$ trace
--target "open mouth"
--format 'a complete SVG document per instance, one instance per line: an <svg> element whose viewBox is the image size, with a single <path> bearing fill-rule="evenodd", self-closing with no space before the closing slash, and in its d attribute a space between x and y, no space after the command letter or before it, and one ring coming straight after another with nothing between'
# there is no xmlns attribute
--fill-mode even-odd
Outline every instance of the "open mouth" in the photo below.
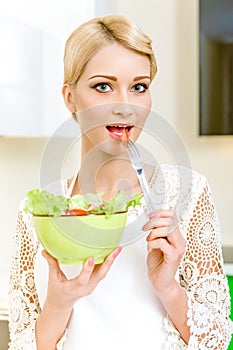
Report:
<svg viewBox="0 0 233 350"><path fill-rule="evenodd" d="M121 124L117 124L115 125L107 125L106 128L109 132L111 137L118 140L122 138L125 129L128 135L129 134L133 127L133 125Z"/></svg>

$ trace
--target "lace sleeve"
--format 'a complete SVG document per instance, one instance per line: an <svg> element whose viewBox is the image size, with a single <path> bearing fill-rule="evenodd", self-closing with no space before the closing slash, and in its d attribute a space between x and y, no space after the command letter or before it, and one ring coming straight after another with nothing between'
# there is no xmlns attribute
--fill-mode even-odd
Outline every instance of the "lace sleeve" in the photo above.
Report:
<svg viewBox="0 0 233 350"><path fill-rule="evenodd" d="M190 325L191 335L188 346L188 350L206 350L211 349L226 350L230 341L232 330L232 323L229 318L230 310L230 304L229 289L226 277L224 272L219 225L217 216L211 192L206 180L203 176L200 181L199 192L199 197L195 203L188 225L187 244L186 251L181 264L180 278L181 285L186 289L188 297L188 324Z"/></svg>
<svg viewBox="0 0 233 350"><path fill-rule="evenodd" d="M18 214L15 233L14 232L12 243L12 253L10 271L9 305L9 321L10 341L9 350L36 350L35 331L35 322L37 317L40 312L40 308L34 282L34 263L35 257L38 247L38 242L35 240L32 229L30 229L29 220L29 216L19 211Z"/></svg>
<svg viewBox="0 0 233 350"><path fill-rule="evenodd" d="M41 311L35 286L34 273L34 268L35 258L39 247L39 243L35 238L34 230L31 220L31 216L25 214L20 210L18 213L16 228L12 241L12 250L10 270L9 303L9 325L10 339L9 350L36 350L35 327L36 319ZM62 350L64 344L67 339L67 330L63 336L57 344L56 349L58 350Z"/></svg>
<svg viewBox="0 0 233 350"><path fill-rule="evenodd" d="M9 350L36 350L35 327L36 320L41 311L41 308L39 304L38 297L35 285L34 272L34 268L35 260L39 245L39 243L36 237L30 215L24 214L22 210L19 210L16 225L16 229L12 238L12 248L10 268L9 299L9 325L10 339ZM67 192L67 180L63 180L51 184L47 190L55 194L63 194ZM67 337L67 331L57 344L56 349L62 350ZM23 207L23 201L20 206Z"/></svg>

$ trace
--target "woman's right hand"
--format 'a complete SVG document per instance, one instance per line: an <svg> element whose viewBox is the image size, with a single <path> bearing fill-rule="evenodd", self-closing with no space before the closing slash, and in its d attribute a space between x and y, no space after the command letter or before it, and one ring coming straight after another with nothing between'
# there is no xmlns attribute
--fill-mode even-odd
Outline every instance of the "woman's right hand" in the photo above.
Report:
<svg viewBox="0 0 233 350"><path fill-rule="evenodd" d="M47 253L44 249L42 253L49 265L49 278L48 283L47 296L42 310L36 321L36 331L35 329L37 350L51 349L51 350L55 349L58 342L63 336L71 314L74 303L81 298L92 293L98 284L107 274L112 264L122 248L118 247L108 256L102 264L94 265L94 258L89 258L83 265L80 274L71 279L67 279L65 275L60 268L58 261Z"/></svg>
<svg viewBox="0 0 233 350"><path fill-rule="evenodd" d="M71 279L67 279L65 275L61 269L57 260L50 255L45 251L44 249L42 253L48 263L49 269L49 277L47 295L45 303L51 306L55 309L72 309L74 303L81 298L92 293L102 279L104 279L108 272L115 259L123 248L118 247L108 256L102 264L94 265L94 259L90 258L86 260L79 275Z"/></svg>

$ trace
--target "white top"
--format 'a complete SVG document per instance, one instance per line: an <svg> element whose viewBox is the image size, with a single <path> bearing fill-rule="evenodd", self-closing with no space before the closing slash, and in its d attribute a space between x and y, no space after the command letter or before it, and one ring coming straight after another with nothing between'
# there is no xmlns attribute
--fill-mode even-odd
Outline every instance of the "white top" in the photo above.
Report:
<svg viewBox="0 0 233 350"><path fill-rule="evenodd" d="M176 350L180 349L199 350L206 350L214 347L219 350L227 349L233 329L229 316L230 311L229 290L223 267L219 226L211 192L205 177L189 170L169 165L164 165L156 171L150 184L152 198L157 208L175 207L181 232L186 239L186 249L178 271L180 282L188 295L188 321L191 331L189 344L185 345L169 319L154 292L147 275L145 234L140 231L140 225L135 223L135 232L125 240L132 241L134 236L140 238L125 246L113 265L108 275L98 286L93 294L78 301L74 306L67 333L57 345L57 350L96 350L119 349L123 350L136 349ZM24 215L20 209L13 243L9 307L9 323L11 339L9 350L36 350L35 333L35 321L43 305L46 291L48 270L46 261L41 256L40 249L31 221L30 215ZM64 272L69 276L77 274L80 267L63 265ZM67 193L66 182L63 182L63 193ZM145 221L145 214L138 217Z"/></svg>

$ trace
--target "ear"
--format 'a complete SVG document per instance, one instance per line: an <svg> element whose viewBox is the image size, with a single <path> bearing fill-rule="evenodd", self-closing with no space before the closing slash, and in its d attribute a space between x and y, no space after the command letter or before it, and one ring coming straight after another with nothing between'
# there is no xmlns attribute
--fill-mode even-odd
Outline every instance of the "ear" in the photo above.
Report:
<svg viewBox="0 0 233 350"><path fill-rule="evenodd" d="M76 113L77 111L76 104L75 106L74 99L74 92L73 88L71 88L69 84L64 84L62 88L62 93L65 104L68 109L71 113Z"/></svg>

